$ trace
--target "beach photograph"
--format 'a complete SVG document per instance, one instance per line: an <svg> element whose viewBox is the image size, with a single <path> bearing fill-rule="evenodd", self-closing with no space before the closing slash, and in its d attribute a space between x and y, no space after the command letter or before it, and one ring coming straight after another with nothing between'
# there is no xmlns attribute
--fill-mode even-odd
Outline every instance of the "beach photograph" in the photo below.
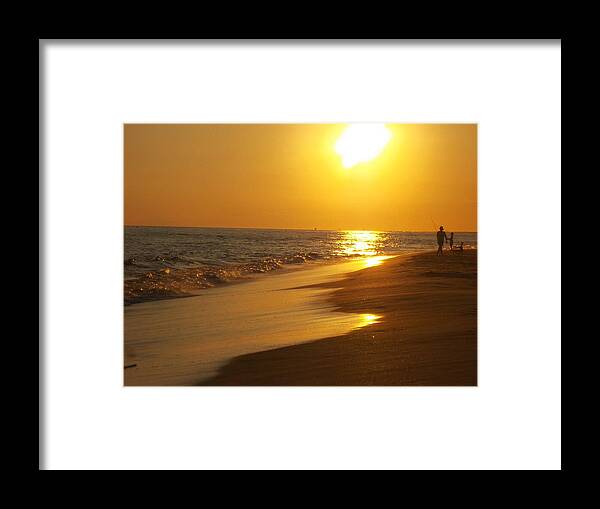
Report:
<svg viewBox="0 0 600 509"><path fill-rule="evenodd" d="M440 124L344 123L332 124L124 124L124 386L477 386L477 353L477 124Z"/></svg>

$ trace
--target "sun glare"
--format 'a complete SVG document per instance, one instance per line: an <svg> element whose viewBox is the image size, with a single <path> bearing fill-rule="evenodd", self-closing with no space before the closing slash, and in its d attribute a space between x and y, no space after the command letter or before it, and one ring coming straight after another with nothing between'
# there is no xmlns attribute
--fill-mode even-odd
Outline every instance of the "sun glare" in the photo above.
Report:
<svg viewBox="0 0 600 509"><path fill-rule="evenodd" d="M365 268L373 267L376 266L380 265L386 260L392 257L390 256L371 256L373 257L369 257L364 260L364 264Z"/></svg>
<svg viewBox="0 0 600 509"><path fill-rule="evenodd" d="M358 323L358 328L360 328L376 323L378 323L382 317L380 316L382 315L370 314L360 314L359 318L360 320L359 325Z"/></svg>
<svg viewBox="0 0 600 509"><path fill-rule="evenodd" d="M389 129L383 124L350 124L343 132L340 136L335 145L335 149L342 159L342 163L345 168L350 168L360 163L368 162L378 156L383 150L390 140L392 135Z"/></svg>

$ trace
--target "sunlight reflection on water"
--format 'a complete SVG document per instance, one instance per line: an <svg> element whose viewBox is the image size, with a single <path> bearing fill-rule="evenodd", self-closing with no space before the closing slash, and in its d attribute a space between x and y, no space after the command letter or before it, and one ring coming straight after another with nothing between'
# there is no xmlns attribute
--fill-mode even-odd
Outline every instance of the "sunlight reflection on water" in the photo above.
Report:
<svg viewBox="0 0 600 509"><path fill-rule="evenodd" d="M363 256L373 256L377 254L379 245L383 238L381 232L369 231L347 231L343 233L343 237L339 242L339 252L347 256L354 256L358 255Z"/></svg>

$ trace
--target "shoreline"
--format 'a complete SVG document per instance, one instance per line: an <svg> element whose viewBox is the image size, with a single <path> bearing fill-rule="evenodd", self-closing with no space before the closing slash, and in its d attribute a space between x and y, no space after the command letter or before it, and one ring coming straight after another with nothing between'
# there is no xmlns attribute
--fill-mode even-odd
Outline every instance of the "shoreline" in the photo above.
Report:
<svg viewBox="0 0 600 509"><path fill-rule="evenodd" d="M318 283L309 287L333 289L328 297L338 312L378 316L372 323L341 335L239 356L225 364L212 379L198 381L198 385L233 386L477 386L477 249L469 249L462 252L446 252L444 257L435 257L435 251L399 255L379 265L348 273L341 281Z"/></svg>
<svg viewBox="0 0 600 509"><path fill-rule="evenodd" d="M250 272L241 276L218 282L209 286L176 291L177 290L169 290L173 293L163 293L159 292L142 296L130 297L124 293L124 308L152 302L175 300L201 296L207 291L252 282L264 277L293 273L304 270L309 270L325 266L338 265L365 260L372 258L392 258L422 252L421 250L416 249L388 254L381 254L368 257L363 256L349 257L340 257L316 260L309 260L302 263L288 263L264 272ZM124 286L140 281L144 282L144 276L139 276L131 279L124 278Z"/></svg>
<svg viewBox="0 0 600 509"><path fill-rule="evenodd" d="M250 272L246 274L226 280L220 281L209 286L195 288L175 293L149 295L142 297L136 297L136 300L132 300L128 301L127 295L124 296L124 307L128 307L151 302L164 301L201 296L207 291L252 282L264 277L289 273L302 270L309 270L313 268L331 264L338 264L354 260L330 260L312 260L301 263L295 263L283 264L276 268L262 272ZM131 282L143 281L144 277L140 277L129 279L124 278L124 283Z"/></svg>
<svg viewBox="0 0 600 509"><path fill-rule="evenodd" d="M136 304L126 308L124 319L125 337L123 365L136 364L134 368L124 370L124 384L128 386L173 385L196 385L199 380L207 380L216 375L219 369L233 359L242 355L339 335L371 323L375 317L337 311L327 296L333 292L333 287L318 287L324 282L334 286L348 274L378 260L374 257L333 264L324 264L276 273L268 277L257 277L241 285L223 285L189 298L160 300Z"/></svg>

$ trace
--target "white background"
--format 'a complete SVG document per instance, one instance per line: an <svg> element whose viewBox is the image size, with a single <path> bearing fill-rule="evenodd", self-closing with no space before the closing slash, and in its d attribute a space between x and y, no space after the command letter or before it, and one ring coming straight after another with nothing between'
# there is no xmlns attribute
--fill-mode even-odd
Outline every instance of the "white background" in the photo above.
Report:
<svg viewBox="0 0 600 509"><path fill-rule="evenodd" d="M351 44L80 43L45 42L41 43L44 206L45 253L42 290L45 304L42 379L44 410L42 468L56 469L560 469L561 102L560 44L439 43ZM479 122L479 388L122 388L123 155L122 124L128 122L340 122L345 121L429 122Z"/></svg>

